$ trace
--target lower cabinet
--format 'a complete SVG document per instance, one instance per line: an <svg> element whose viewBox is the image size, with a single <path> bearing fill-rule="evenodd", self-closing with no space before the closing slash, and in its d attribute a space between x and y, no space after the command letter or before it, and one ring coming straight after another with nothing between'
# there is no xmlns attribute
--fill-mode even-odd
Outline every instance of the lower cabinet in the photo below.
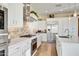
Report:
<svg viewBox="0 0 79 59"><path fill-rule="evenodd" d="M39 33L37 36L37 49L41 44L41 42L47 42L47 34L45 33Z"/></svg>
<svg viewBox="0 0 79 59"><path fill-rule="evenodd" d="M41 42L42 38L40 34L38 34L37 41L37 49L41 44Z"/></svg>
<svg viewBox="0 0 79 59"><path fill-rule="evenodd" d="M31 49L30 48L26 51L25 56L31 56Z"/></svg>
<svg viewBox="0 0 79 59"><path fill-rule="evenodd" d="M31 56L31 47L30 49L31 45L31 43L28 39L28 41L24 40L25 41L18 42L17 44L11 45L8 47L8 56L29 56L27 55Z"/></svg>
<svg viewBox="0 0 79 59"><path fill-rule="evenodd" d="M47 34L45 33L41 33L37 34L37 49L41 44L41 42L47 42Z"/></svg>
<svg viewBox="0 0 79 59"><path fill-rule="evenodd" d="M47 42L47 33L42 33L41 36L42 42Z"/></svg>
<svg viewBox="0 0 79 59"><path fill-rule="evenodd" d="M61 44L62 43L58 40L56 40L56 48L58 56L61 56L62 55L62 51L61 48L62 50Z"/></svg>
<svg viewBox="0 0 79 59"><path fill-rule="evenodd" d="M21 54L22 52L20 47L13 47L15 48L12 47L8 49L8 55L11 56L21 56Z"/></svg>

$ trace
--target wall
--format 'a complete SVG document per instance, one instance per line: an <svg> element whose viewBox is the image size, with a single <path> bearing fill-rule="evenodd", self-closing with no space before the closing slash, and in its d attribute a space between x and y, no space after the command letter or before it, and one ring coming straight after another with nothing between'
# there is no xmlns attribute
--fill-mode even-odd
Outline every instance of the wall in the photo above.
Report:
<svg viewBox="0 0 79 59"><path fill-rule="evenodd" d="M78 18L76 17L69 17L71 18L67 17L61 17L57 18L49 18L48 17L47 22L50 22L52 25L53 21L57 21L58 23L58 35L61 36L65 36L70 35L70 39L74 40L78 40Z"/></svg>

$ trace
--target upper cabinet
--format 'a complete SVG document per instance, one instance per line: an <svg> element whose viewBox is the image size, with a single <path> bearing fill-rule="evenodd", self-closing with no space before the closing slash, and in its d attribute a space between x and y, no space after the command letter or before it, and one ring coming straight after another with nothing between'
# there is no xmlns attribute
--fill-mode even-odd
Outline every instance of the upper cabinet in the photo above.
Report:
<svg viewBox="0 0 79 59"><path fill-rule="evenodd" d="M12 4L8 4L8 27L23 27L23 4L19 3L10 3Z"/></svg>

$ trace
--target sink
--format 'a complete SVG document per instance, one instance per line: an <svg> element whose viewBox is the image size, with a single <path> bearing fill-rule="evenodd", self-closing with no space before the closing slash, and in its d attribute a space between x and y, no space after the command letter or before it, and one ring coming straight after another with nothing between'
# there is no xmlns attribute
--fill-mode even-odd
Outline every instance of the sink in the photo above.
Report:
<svg viewBox="0 0 79 59"><path fill-rule="evenodd" d="M69 38L69 36L58 36L61 38Z"/></svg>

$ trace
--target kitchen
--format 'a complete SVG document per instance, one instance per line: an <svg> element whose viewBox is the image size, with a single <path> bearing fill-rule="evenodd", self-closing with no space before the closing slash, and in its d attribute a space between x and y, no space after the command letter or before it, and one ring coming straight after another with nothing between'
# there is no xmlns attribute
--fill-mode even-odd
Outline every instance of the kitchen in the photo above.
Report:
<svg viewBox="0 0 79 59"><path fill-rule="evenodd" d="M49 3L5 3L1 4L0 2L0 14L1 12L0 16L3 18L0 18L1 19L0 24L0 39L3 39L1 40L0 41L0 55L3 56L40 56L37 53L40 48L41 47L43 43L50 44L55 44L54 47L55 45L54 49L56 50L57 54L55 55L49 55L52 56L68 56L79 55L78 51L79 47L77 46L79 46L78 41L78 18L76 14L77 13L78 15L78 11L79 9L76 7L79 7L79 4L63 4L59 3L61 4ZM46 55L42 55L41 53L41 56L49 56L48 54ZM53 53L48 50L48 53ZM50 48L46 48L45 51L48 49ZM76 50L76 51L73 50L77 49ZM49 44L48 46L50 46ZM43 48L45 48L44 46ZM52 52L52 49L51 50Z"/></svg>

